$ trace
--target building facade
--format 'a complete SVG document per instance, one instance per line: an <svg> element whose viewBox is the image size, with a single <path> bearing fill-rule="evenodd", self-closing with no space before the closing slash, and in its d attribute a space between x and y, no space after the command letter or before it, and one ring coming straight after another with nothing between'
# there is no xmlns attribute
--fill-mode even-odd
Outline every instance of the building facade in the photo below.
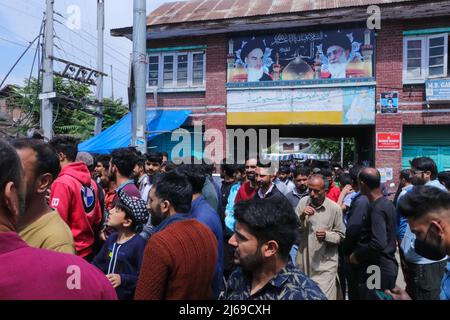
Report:
<svg viewBox="0 0 450 320"><path fill-rule="evenodd" d="M450 80L448 47L450 28L450 1L376 0L348 1L279 1L271 0L251 1L205 0L167 3L148 15L148 43L149 65L147 95L147 108L166 109L185 109L193 111L184 127L190 131L195 123L201 123L204 131L215 128L225 136L226 129L271 128L280 129L280 137L294 138L327 137L355 137L357 144L358 161L374 165L386 172L388 180L395 180L402 168L409 167L409 160L417 156L431 156L436 162L440 170L450 170ZM162 135L149 144L167 151L173 146L169 135ZM131 37L131 28L111 30L113 35ZM224 151L226 141L221 141Z"/></svg>

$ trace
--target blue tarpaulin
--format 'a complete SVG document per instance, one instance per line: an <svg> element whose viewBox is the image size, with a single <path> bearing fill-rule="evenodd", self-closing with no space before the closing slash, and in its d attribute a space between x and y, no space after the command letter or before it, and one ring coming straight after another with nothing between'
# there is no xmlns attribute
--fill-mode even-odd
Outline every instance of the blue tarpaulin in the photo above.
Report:
<svg viewBox="0 0 450 320"><path fill-rule="evenodd" d="M113 125L96 136L81 143L78 147L79 151L102 154L106 154L115 149L130 146L131 142L131 122L132 120L131 113L127 113L123 118ZM149 133L146 137L150 140L163 133L172 131L180 127L185 121L192 111L186 110L152 110L147 112L147 130Z"/></svg>

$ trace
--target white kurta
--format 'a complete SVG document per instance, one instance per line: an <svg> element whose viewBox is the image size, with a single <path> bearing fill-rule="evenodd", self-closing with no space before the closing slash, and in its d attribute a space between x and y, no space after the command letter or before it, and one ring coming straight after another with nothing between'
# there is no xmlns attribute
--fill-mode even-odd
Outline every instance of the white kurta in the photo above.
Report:
<svg viewBox="0 0 450 320"><path fill-rule="evenodd" d="M307 216L300 226L300 241L299 250L297 256L297 264L301 270L316 282L329 300L336 300L338 297L338 291L339 285L337 272L338 266L338 244L345 238L345 228L340 207L335 203L327 198L319 208L316 208L316 213L311 216ZM311 201L309 196L301 199L297 207L296 211L299 217ZM326 230L326 235L324 241L319 241L316 236L316 231L322 229Z"/></svg>

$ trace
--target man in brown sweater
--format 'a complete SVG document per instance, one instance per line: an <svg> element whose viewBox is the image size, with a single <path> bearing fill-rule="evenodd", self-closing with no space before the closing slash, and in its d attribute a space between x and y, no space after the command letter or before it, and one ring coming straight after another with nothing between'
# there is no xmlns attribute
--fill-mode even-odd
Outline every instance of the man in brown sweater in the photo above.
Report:
<svg viewBox="0 0 450 320"><path fill-rule="evenodd" d="M217 241L214 235L205 225L191 218L187 213L190 209L192 198L192 188L186 178L174 172L170 172L160 175L151 190L149 199L152 212L151 221L153 225L157 226L156 231L151 237L146 247L135 294L135 300L171 300L175 299L196 300L212 298L212 283L217 258Z"/></svg>

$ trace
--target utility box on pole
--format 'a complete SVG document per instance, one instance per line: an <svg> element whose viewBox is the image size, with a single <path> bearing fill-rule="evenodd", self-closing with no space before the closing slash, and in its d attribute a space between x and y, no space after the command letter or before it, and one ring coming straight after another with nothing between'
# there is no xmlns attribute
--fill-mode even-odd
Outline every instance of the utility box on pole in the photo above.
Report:
<svg viewBox="0 0 450 320"><path fill-rule="evenodd" d="M148 59L146 49L147 34L146 21L146 0L134 0L133 34L133 52L132 56L135 92L135 105L132 104L132 145L135 146L143 153L147 153L147 137L146 114L146 72Z"/></svg>
<svg viewBox="0 0 450 320"><path fill-rule="evenodd" d="M54 0L46 0L46 15L44 33L43 71L44 70L43 76L42 93L45 94L53 93L54 89L53 58L53 46L54 42L53 35L53 30L54 22L53 18L54 10ZM41 127L43 130L45 139L50 140L53 136L53 102L47 97L41 101Z"/></svg>

